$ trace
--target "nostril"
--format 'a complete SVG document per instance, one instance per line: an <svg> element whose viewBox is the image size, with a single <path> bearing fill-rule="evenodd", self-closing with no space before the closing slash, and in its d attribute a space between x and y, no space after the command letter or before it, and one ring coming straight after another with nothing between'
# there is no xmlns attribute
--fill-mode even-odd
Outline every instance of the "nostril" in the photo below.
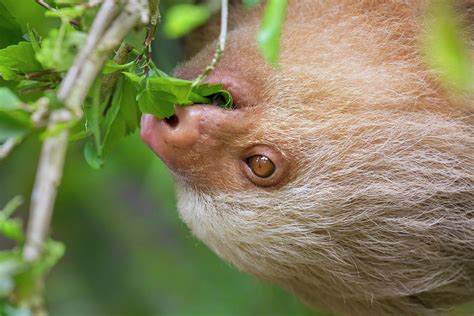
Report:
<svg viewBox="0 0 474 316"><path fill-rule="evenodd" d="M170 116L172 117L166 118L164 120L170 127L174 128L179 124L179 120L178 116L174 115Z"/></svg>

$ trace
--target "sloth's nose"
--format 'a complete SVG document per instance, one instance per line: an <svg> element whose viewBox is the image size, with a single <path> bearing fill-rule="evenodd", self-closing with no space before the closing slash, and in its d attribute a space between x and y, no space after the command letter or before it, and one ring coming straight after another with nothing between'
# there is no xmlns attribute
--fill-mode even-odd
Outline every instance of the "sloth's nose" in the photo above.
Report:
<svg viewBox="0 0 474 316"><path fill-rule="evenodd" d="M202 125L207 121L207 117L212 114L207 112L212 111L211 107L207 105L195 105L183 107L178 106L174 115L168 118L163 119L159 119L149 114L142 115L141 138L169 167L171 167L183 159L199 140L202 136Z"/></svg>

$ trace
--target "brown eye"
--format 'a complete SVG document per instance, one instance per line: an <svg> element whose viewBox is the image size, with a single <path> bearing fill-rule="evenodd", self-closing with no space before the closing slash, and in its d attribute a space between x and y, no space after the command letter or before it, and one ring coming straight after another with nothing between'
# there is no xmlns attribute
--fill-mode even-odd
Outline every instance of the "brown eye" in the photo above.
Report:
<svg viewBox="0 0 474 316"><path fill-rule="evenodd" d="M252 172L257 176L261 178L267 178L271 176L275 171L275 166L273 162L267 157L263 155L256 155L249 158L248 157L247 163Z"/></svg>

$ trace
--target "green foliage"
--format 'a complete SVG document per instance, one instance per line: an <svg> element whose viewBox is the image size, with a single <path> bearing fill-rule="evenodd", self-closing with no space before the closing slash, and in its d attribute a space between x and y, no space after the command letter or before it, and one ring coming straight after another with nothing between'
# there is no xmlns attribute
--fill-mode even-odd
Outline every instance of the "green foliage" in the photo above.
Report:
<svg viewBox="0 0 474 316"><path fill-rule="evenodd" d="M16 308L6 300L13 295L16 297L15 301L31 301L37 299L36 295L41 283L42 276L48 272L64 254L64 248L63 244L50 240L44 245L44 252L39 260L32 262L27 262L23 261L21 253L25 236L22 229L22 223L20 219L11 217L14 211L22 204L23 200L21 197L17 196L10 201L0 212L0 234L12 240L17 242L17 246L11 250L0 251L0 315L29 315L27 309Z"/></svg>
<svg viewBox="0 0 474 316"><path fill-rule="evenodd" d="M35 52L31 43L22 41L16 45L12 45L0 50L0 75L5 80L13 80L20 81L26 73L42 70L43 69L41 65L37 60L35 56Z"/></svg>
<svg viewBox="0 0 474 316"><path fill-rule="evenodd" d="M219 94L228 102L223 106L231 109L232 97L219 85L206 89L193 86L191 81L180 80L170 77L156 67L152 61L144 58L143 40L146 34L142 32L137 32L127 37L127 42L133 42L136 48L130 56L125 64L119 65L109 58L102 72L102 77L118 73L116 88L104 95L100 83L100 78L84 104L86 116L74 130L71 140L88 139L84 151L86 159L95 169L102 166L107 155L119 141L137 129L141 112L150 113L162 118L172 116L176 105L188 105L195 102L204 103L212 103ZM63 106L55 97L60 79L72 64L78 51L85 43L86 35L81 29L88 29L89 25L84 24L74 27L70 23L73 18L90 23L88 19L81 19L89 12L84 5L76 1L55 1L59 8L45 13L48 18L56 18L58 27L42 30L43 38L36 29L27 28L27 41L23 40L0 50L0 77L13 83L9 89L3 88L0 95L0 142L13 138L20 140L33 131L39 131L42 139L49 137L75 125L75 121L63 123L45 132L44 125L31 123L31 114L38 110L37 101L42 95L48 98L51 110ZM209 8L184 5L175 5L170 11L169 23L176 29L189 31L193 21L183 20L183 14L193 13L193 17L199 17L202 24L210 15ZM16 23L17 19L7 11L1 14L13 23L7 25L15 28L15 32L21 34L23 28L21 22ZM18 7L15 12L22 11ZM153 70L148 72L145 68Z"/></svg>
<svg viewBox="0 0 474 316"><path fill-rule="evenodd" d="M233 104L233 100L229 92L223 89L223 86L218 84L200 84L194 87L192 81L184 80L160 75L150 78L137 77L130 74L125 74L133 81L137 83L142 87L138 97L138 104L142 112L152 114L160 118L170 117L175 111L175 105L189 105L195 103L207 104L212 103L219 97L223 97L226 101L219 105L226 109L232 109Z"/></svg>
<svg viewBox="0 0 474 316"><path fill-rule="evenodd" d="M280 38L284 22L287 4L287 0L269 0L266 5L261 28L258 34L258 43L260 49L267 61L274 65L278 63L280 48Z"/></svg>
<svg viewBox="0 0 474 316"><path fill-rule="evenodd" d="M468 45L468 41L461 32L461 28L454 12L452 5L449 1L438 1L433 3L430 14L428 16L428 35L425 42L425 49L428 60L432 67L439 72L445 84L449 87L459 91L474 92L474 58L469 54Z"/></svg>
<svg viewBox="0 0 474 316"><path fill-rule="evenodd" d="M207 6L201 5L183 4L179 4L170 8L167 14L166 20L164 26L164 30L167 35L171 38L175 38L180 37L189 33L189 32L202 25L210 18L211 12Z"/></svg>
<svg viewBox="0 0 474 316"><path fill-rule="evenodd" d="M23 202L23 197L17 196L10 201L0 212L0 234L10 239L20 242L24 242L24 236L22 230L22 222L18 219L14 219L10 218L12 214Z"/></svg>
<svg viewBox="0 0 474 316"><path fill-rule="evenodd" d="M33 125L31 121L30 115L22 106L21 100L9 89L5 87L0 87L0 142L5 141L10 138L19 139L23 137L32 129Z"/></svg>
<svg viewBox="0 0 474 316"><path fill-rule="evenodd" d="M22 38L22 33L20 27L16 22L14 18L8 10L6 6L0 1L0 34L3 34L0 37L0 49L5 47L19 42Z"/></svg>
<svg viewBox="0 0 474 316"><path fill-rule="evenodd" d="M86 38L86 34L76 30L68 24L63 23L59 29L54 29L50 31L47 37L42 40L41 45L41 49L36 54L37 60L43 65L45 69L53 69L58 72L66 71L71 66L79 48L85 43Z"/></svg>
<svg viewBox="0 0 474 316"><path fill-rule="evenodd" d="M59 26L60 24L56 19L45 17L45 9L39 5L32 2L21 0L0 0L0 4L7 9L4 11L2 7L0 7L1 12L9 11L10 17L15 20L9 20L13 23L9 24L11 28L10 30L16 33L26 34L29 28L33 29L42 36L45 36L51 29ZM5 36L5 33L1 33L0 37Z"/></svg>

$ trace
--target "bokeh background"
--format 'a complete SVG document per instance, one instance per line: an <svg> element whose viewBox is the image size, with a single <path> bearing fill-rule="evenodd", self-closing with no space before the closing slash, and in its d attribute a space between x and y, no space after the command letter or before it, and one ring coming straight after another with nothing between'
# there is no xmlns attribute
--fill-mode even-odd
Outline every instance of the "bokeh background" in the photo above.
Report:
<svg viewBox="0 0 474 316"><path fill-rule="evenodd" d="M173 180L166 168L140 140L137 132L113 150L102 170L93 170L86 162L83 155L83 143L78 142L69 147L65 168L64 178L59 190L52 226L52 237L66 244L66 255L49 275L46 285L47 300L51 316L129 316L168 315L172 316L227 315L316 315L294 298L280 290L242 273L219 259L194 237L180 220L176 210ZM22 195L27 202L21 206L16 214L26 219L29 207L28 202L33 184L40 146L36 135L29 138L6 159L0 162L0 207L15 196ZM182 43L178 40L169 40L159 33L155 44L154 59L161 69L170 72L184 57ZM42 14L42 8L29 1L20 0L16 4L11 0L1 0L6 5L23 5L24 10L28 10L29 23L41 30L45 25L35 24L35 18ZM5 249L11 245L0 239L0 249ZM162 1L163 10L174 1Z"/></svg>

